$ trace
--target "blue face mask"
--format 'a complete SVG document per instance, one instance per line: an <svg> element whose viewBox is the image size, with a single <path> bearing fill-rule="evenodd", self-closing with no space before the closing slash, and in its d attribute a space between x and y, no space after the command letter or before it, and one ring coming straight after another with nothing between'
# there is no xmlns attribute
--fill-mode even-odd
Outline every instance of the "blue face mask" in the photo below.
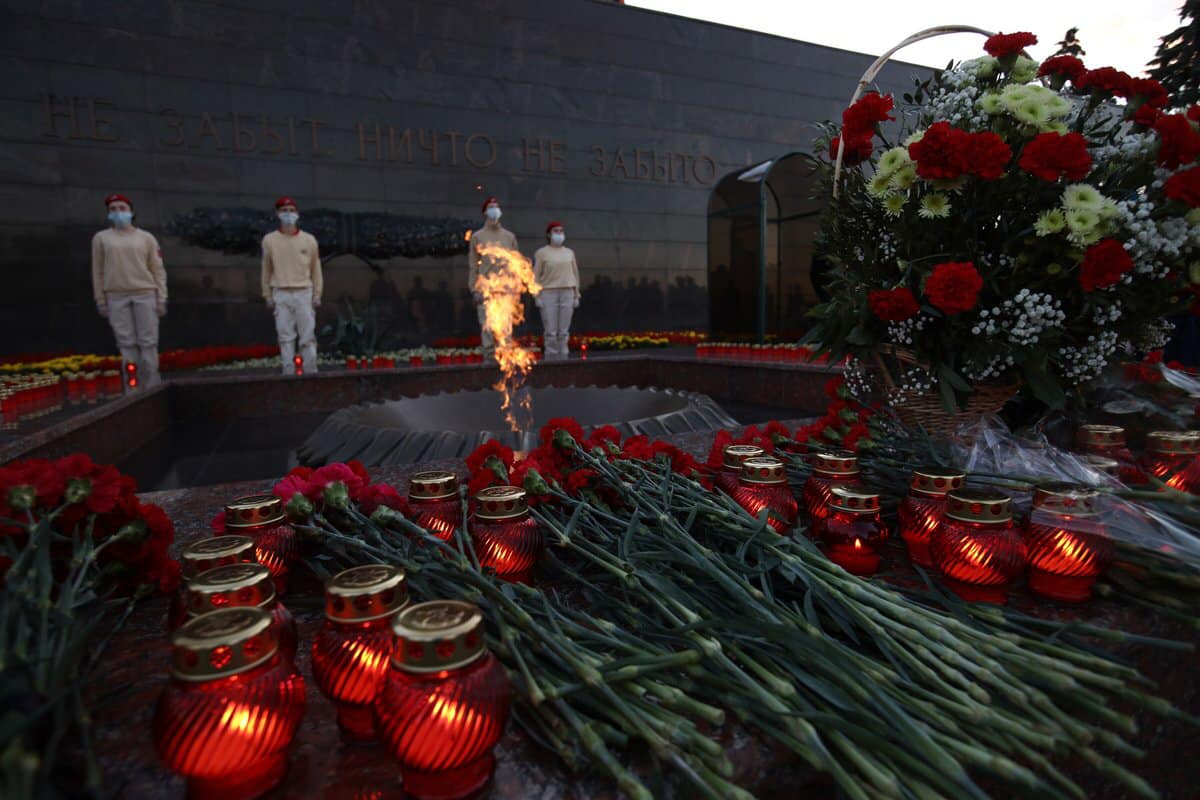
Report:
<svg viewBox="0 0 1200 800"><path fill-rule="evenodd" d="M108 215L108 219L113 226L117 228L124 228L130 225L133 217L132 212L126 211L111 211Z"/></svg>
<svg viewBox="0 0 1200 800"><path fill-rule="evenodd" d="M299 214L294 212L282 212L278 214L279 221L285 225L294 225L298 222Z"/></svg>

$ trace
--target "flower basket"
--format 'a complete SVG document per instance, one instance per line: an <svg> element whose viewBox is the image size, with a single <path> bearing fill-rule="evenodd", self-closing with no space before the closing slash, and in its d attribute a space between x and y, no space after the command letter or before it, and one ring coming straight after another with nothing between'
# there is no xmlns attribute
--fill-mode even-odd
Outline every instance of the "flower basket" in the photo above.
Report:
<svg viewBox="0 0 1200 800"><path fill-rule="evenodd" d="M931 433L948 436L983 417L997 414L1019 391L1020 383L997 383L979 382L974 385L965 407L955 412L947 411L941 393L932 390L897 398L898 386L886 364L885 355L890 355L900 365L928 369L927 365L920 363L910 351L884 347L875 353L876 369L891 398L888 404L898 418L907 426L923 428Z"/></svg>
<svg viewBox="0 0 1200 800"><path fill-rule="evenodd" d="M861 381L864 393L878 387L901 421L946 433L977 416L996 412L1022 387L1045 408L1063 408L1069 396L1128 355L1162 346L1170 332L1164 319L1180 309L1200 247L1200 111L1177 114L1163 85L1106 67L1090 69L1073 56L1054 56L1039 64L1023 50L1038 41L1032 33L993 34L964 25L920 31L880 56L863 75L839 125L831 122L817 145L829 158L819 162L831 201L818 235L817 254L828 264L826 301L812 308L808 342L848 359L849 374L877 374L878 382ZM918 81L903 99L864 90L895 51L923 39L960 31L987 35L986 56L964 61Z"/></svg>

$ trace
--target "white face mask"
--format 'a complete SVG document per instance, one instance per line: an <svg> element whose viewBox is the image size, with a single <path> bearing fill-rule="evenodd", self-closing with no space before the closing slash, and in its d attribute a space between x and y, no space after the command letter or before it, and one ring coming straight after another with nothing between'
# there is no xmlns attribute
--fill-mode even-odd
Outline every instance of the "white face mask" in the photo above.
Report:
<svg viewBox="0 0 1200 800"><path fill-rule="evenodd" d="M295 212L282 212L278 214L279 221L285 225L293 226L298 222L299 214Z"/></svg>
<svg viewBox="0 0 1200 800"><path fill-rule="evenodd" d="M111 211L108 215L109 222L116 228L121 229L128 227L131 223L132 219L132 213L128 211Z"/></svg>
<svg viewBox="0 0 1200 800"><path fill-rule="evenodd" d="M498 206L487 207L485 213L488 219L492 221L498 221L502 214L501 210Z"/></svg>
<svg viewBox="0 0 1200 800"><path fill-rule="evenodd" d="M552 233L550 237L551 243L555 245L562 245L565 240L565 233Z"/></svg>

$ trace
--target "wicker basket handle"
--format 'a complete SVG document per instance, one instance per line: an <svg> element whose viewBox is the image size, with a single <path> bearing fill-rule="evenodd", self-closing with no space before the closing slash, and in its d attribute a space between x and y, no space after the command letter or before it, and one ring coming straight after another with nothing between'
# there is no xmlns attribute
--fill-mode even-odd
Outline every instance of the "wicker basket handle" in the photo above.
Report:
<svg viewBox="0 0 1200 800"><path fill-rule="evenodd" d="M878 57L863 74L848 105L853 105L859 98L866 87L874 81L877 74L895 53L911 44L927 39L954 33L977 33L986 37L992 37L993 33L977 27L964 25L946 25L925 29L910 36ZM834 199L838 197L845 147L845 136L839 136L839 144L837 152L832 190Z"/></svg>

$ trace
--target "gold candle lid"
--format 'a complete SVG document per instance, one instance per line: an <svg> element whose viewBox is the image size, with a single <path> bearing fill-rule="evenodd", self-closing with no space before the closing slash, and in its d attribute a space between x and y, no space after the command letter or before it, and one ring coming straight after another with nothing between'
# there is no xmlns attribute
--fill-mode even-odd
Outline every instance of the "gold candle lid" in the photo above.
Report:
<svg viewBox="0 0 1200 800"><path fill-rule="evenodd" d="M193 618L178 629L171 636L172 653L170 673L180 680L196 682L222 678L248 671L266 662L278 651L277 633L270 614L262 609L246 607L219 610Z"/></svg>
<svg viewBox="0 0 1200 800"><path fill-rule="evenodd" d="M286 516L281 498L270 495L252 495L238 498L225 507L226 519L226 528L231 530L260 527L275 524L285 520Z"/></svg>
<svg viewBox="0 0 1200 800"><path fill-rule="evenodd" d="M1090 466L1106 474L1114 477L1119 475L1120 465L1118 461L1109 457L1092 454L1084 455L1084 461Z"/></svg>
<svg viewBox="0 0 1200 800"><path fill-rule="evenodd" d="M351 568L337 574L328 581L325 588L326 598L325 616L332 621L360 622L374 620L388 616L402 609L409 601L404 571L393 566L381 564L372 564Z"/></svg>
<svg viewBox="0 0 1200 800"><path fill-rule="evenodd" d="M1200 432L1192 431L1154 431L1146 435L1146 448L1147 452L1165 455L1192 455L1200 453Z"/></svg>
<svg viewBox="0 0 1200 800"><path fill-rule="evenodd" d="M494 486L483 489L475 495L476 509L476 516L482 520L504 520L518 518L526 514L528 510L526 494L525 490L512 486Z"/></svg>
<svg viewBox="0 0 1200 800"><path fill-rule="evenodd" d="M829 506L837 510L857 514L877 514L880 510L880 498L878 494L864 489L844 486L834 486L831 490L831 496L829 500Z"/></svg>
<svg viewBox="0 0 1200 800"><path fill-rule="evenodd" d="M268 567L255 563L236 563L208 570L196 576L187 584L187 611L194 616L225 608L238 607L265 607L275 600L274 582Z"/></svg>
<svg viewBox="0 0 1200 800"><path fill-rule="evenodd" d="M254 540L250 537L237 535L222 535L199 540L187 545L181 556L181 570L184 578L189 580L201 573L211 569L233 563L256 561Z"/></svg>
<svg viewBox="0 0 1200 800"><path fill-rule="evenodd" d="M989 489L975 489L963 488L947 493L946 516L955 520L972 522L995 523L1009 522L1012 518L1012 504L1011 497L1001 492Z"/></svg>
<svg viewBox="0 0 1200 800"><path fill-rule="evenodd" d="M1102 424L1084 424L1077 429L1077 441L1083 446L1123 446L1125 442L1125 429L1121 426Z"/></svg>
<svg viewBox="0 0 1200 800"><path fill-rule="evenodd" d="M725 447L723 451L723 467L730 470L739 471L743 462L750 458L762 456L766 452L760 447L755 445L741 444L732 444Z"/></svg>
<svg viewBox="0 0 1200 800"><path fill-rule="evenodd" d="M403 671L413 673L427 673L458 668L471 663L483 655L486 651L482 627L482 611L476 606L462 601L436 600L411 606L393 617L392 628L395 638L391 659L392 666Z"/></svg>
<svg viewBox="0 0 1200 800"><path fill-rule="evenodd" d="M827 476L837 476L854 475L859 473L857 457L853 452L846 450L830 450L815 454L815 460L814 471Z"/></svg>
<svg viewBox="0 0 1200 800"><path fill-rule="evenodd" d="M1041 509L1055 513L1076 516L1089 516L1097 513L1098 493L1086 487L1064 482L1054 482L1036 486L1032 503L1034 509Z"/></svg>
<svg viewBox="0 0 1200 800"><path fill-rule="evenodd" d="M951 469L933 468L923 468L912 473L909 487L912 491L927 495L943 497L949 492L962 487L965 480L965 474Z"/></svg>
<svg viewBox="0 0 1200 800"><path fill-rule="evenodd" d="M787 483L786 467L782 461L772 456L765 456L750 457L742 462L739 478L741 483L754 485L778 485Z"/></svg>
<svg viewBox="0 0 1200 800"><path fill-rule="evenodd" d="M451 472L443 470L432 470L415 473L409 477L409 500L434 500L452 497L457 495L459 485L457 476Z"/></svg>

